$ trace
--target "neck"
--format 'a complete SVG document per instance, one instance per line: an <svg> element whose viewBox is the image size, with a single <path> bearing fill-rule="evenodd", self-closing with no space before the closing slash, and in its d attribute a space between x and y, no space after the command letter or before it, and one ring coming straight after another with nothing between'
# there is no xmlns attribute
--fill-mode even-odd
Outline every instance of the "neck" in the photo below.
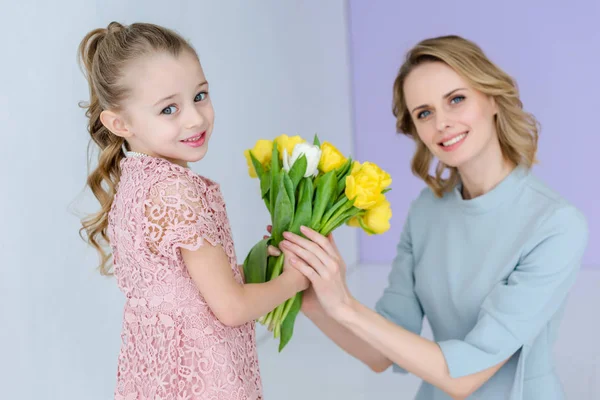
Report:
<svg viewBox="0 0 600 400"><path fill-rule="evenodd" d="M176 164L185 168L189 168L188 163L187 161L165 157L159 155L152 152L144 151L139 151L134 148L131 148L133 149L127 152L130 156L148 156L156 158L161 158L166 160L174 164Z"/></svg>
<svg viewBox="0 0 600 400"><path fill-rule="evenodd" d="M496 162L492 163L488 159L484 161L482 157L481 162L473 162L471 165L459 168L459 173L462 183L462 195L464 199L471 199L485 194L490 191L495 187L511 173L516 166L513 162L502 157L499 157Z"/></svg>

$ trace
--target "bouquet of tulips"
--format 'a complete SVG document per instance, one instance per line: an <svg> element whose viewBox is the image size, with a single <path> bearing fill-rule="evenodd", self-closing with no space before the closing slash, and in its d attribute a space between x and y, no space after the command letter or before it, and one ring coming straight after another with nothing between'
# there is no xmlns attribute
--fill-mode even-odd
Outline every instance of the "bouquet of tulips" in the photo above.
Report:
<svg viewBox="0 0 600 400"><path fill-rule="evenodd" d="M277 257L268 256L267 249L269 245L278 246L283 239L282 234L287 231L300 235L300 227L304 225L326 236L342 224L360 227L369 234L381 234L390 228L391 209L385 195L391 183L390 175L373 163L366 162L362 164L342 155L331 143L325 142L321 144L316 134L312 145L299 136L282 135L273 140L258 140L253 148L245 151L250 176L259 179L261 195L271 216L272 236L257 243L250 251L244 262L244 272L247 283L261 283L274 279L282 273L284 262L284 254ZM280 338L279 351L283 349L292 337L295 320L301 306L302 296L301 291L258 321L274 333L274 338Z"/></svg>

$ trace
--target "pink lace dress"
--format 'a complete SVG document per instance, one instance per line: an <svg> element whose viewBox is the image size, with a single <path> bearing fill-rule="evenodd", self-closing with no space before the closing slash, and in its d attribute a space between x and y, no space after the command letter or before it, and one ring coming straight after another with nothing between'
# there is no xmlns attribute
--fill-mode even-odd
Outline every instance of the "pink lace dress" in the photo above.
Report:
<svg viewBox="0 0 600 400"><path fill-rule="evenodd" d="M221 400L246 400L262 398L262 388L257 357L254 322L235 327L224 326L213 314L189 275L180 253L180 248L194 250L200 247L204 240L210 244L222 246L228 257L236 280L242 285L243 279L237 267L236 257L224 200L217 184L182 167L159 158L144 156L126 158L121 163L122 175L110 214L108 232L114 257L115 274L120 288L126 296L115 400L190 400L194 399Z"/></svg>

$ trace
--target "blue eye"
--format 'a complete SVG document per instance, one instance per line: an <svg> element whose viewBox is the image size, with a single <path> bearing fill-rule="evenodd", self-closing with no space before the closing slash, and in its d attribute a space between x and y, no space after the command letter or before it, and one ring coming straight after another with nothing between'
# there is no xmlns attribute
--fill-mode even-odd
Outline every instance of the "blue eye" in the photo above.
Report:
<svg viewBox="0 0 600 400"><path fill-rule="evenodd" d="M419 119L426 118L430 113L431 115L431 112L427 110L425 111L423 111L418 114L417 118Z"/></svg>
<svg viewBox="0 0 600 400"><path fill-rule="evenodd" d="M206 92L199 92L194 99L195 102L199 102L204 100L207 97L208 93Z"/></svg>
<svg viewBox="0 0 600 400"><path fill-rule="evenodd" d="M451 104L457 104L463 101L464 101L465 97L463 96L457 96L453 98L452 97Z"/></svg>
<svg viewBox="0 0 600 400"><path fill-rule="evenodd" d="M176 106L171 106L167 107L161 111L161 114L170 115L174 114L176 111Z"/></svg>

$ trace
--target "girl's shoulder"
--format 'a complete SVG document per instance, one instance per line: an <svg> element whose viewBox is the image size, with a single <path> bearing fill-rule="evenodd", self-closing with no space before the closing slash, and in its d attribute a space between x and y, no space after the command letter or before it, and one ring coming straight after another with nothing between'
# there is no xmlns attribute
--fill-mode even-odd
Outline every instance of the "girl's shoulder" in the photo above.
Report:
<svg viewBox="0 0 600 400"><path fill-rule="evenodd" d="M202 193L210 191L219 191L219 184L211 180L196 173L190 169L171 162L162 158L147 156L142 156L138 157L128 157L121 161L122 176L131 181L130 184L144 187L150 190L162 187L170 187L177 188L177 191L185 192L190 190Z"/></svg>

